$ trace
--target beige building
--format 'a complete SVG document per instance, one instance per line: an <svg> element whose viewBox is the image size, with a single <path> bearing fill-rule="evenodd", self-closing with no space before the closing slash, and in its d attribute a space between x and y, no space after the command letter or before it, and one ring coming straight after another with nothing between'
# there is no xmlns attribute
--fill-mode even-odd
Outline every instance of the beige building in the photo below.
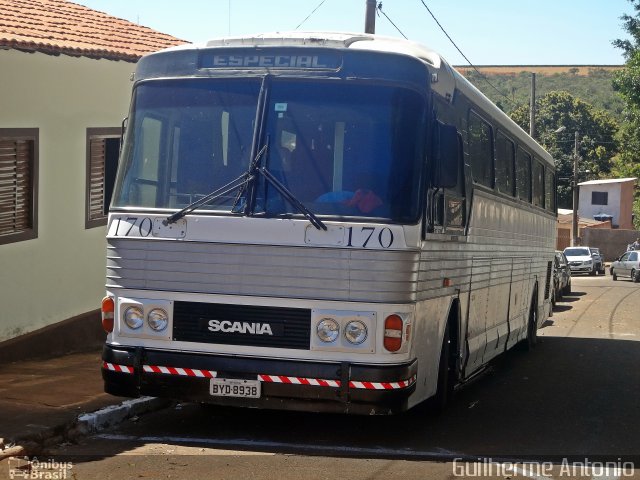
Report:
<svg viewBox="0 0 640 480"><path fill-rule="evenodd" d="M185 42L168 35L62 0L0 0L0 186L0 347L10 339L70 318L95 319L104 292L106 212L118 156L121 123L127 114L132 86L130 79L136 62L143 54Z"/></svg>

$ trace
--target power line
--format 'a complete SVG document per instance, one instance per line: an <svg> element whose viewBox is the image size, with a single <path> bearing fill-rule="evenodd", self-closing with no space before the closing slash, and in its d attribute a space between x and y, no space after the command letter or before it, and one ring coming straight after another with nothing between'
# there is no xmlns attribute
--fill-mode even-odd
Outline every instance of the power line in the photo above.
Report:
<svg viewBox="0 0 640 480"><path fill-rule="evenodd" d="M378 2L377 8L378 12L382 13L387 19L396 29L405 39L408 39L404 34L397 26L382 9L382 2Z"/></svg>
<svg viewBox="0 0 640 480"><path fill-rule="evenodd" d="M481 77L488 84L500 95L508 100L508 101L515 106L519 106L514 101L492 84L486 76L479 71L477 67L473 64L461 50L443 27L424 1L425 0L420 0L423 5L436 23L452 44L462 56L468 63Z"/></svg>
<svg viewBox="0 0 640 480"><path fill-rule="evenodd" d="M320 7L324 4L326 0L322 0L311 12L295 29L296 30L306 22Z"/></svg>

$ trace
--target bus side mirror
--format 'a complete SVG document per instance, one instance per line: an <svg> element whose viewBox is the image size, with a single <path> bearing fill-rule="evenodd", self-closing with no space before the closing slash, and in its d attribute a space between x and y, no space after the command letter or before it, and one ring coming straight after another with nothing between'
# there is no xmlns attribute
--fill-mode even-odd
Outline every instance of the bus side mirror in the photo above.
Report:
<svg viewBox="0 0 640 480"><path fill-rule="evenodd" d="M434 187L443 188L452 188L457 185L459 176L458 168L459 168L462 151L458 133L455 126L446 125L438 121L435 124L432 143L433 147L432 156L433 160L432 183Z"/></svg>

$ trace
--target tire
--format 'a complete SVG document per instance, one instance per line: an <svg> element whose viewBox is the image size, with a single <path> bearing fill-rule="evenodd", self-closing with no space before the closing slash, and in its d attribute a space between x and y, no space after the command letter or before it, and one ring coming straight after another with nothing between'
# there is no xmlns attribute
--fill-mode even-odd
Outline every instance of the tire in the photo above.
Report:
<svg viewBox="0 0 640 480"><path fill-rule="evenodd" d="M590 276L594 276L598 273L597 272L595 265L589 273Z"/></svg>
<svg viewBox="0 0 640 480"><path fill-rule="evenodd" d="M632 282L636 283L640 282L640 271L632 270L631 272L631 276Z"/></svg>
<svg viewBox="0 0 640 480"><path fill-rule="evenodd" d="M611 269L611 274L613 281L617 281L617 274L616 274L614 269L612 267Z"/></svg>
<svg viewBox="0 0 640 480"><path fill-rule="evenodd" d="M562 290L563 295L570 295L571 293L571 283L568 283Z"/></svg>

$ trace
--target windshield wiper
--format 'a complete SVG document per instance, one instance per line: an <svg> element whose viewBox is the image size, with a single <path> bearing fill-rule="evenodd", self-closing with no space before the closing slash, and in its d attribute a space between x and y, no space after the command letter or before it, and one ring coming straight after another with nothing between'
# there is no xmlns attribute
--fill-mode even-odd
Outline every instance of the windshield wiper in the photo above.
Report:
<svg viewBox="0 0 640 480"><path fill-rule="evenodd" d="M289 203L306 217L310 221L313 226L319 230L327 230L326 226L314 213L309 210L272 174L264 167L258 167L260 159L268 149L268 141L260 150L250 165L249 170L222 187L195 201L186 206L177 212L167 217L163 222L164 226L174 223L201 206L211 202L216 199L224 195L237 189L239 190L231 210L233 212L243 194L245 193L250 183L256 178L256 174L261 174Z"/></svg>
<svg viewBox="0 0 640 480"><path fill-rule="evenodd" d="M175 213L169 216L162 222L164 226L174 223L201 206L211 202L216 199L239 188L246 187L247 184L252 181L255 175L246 172L220 188L197 200L191 203Z"/></svg>
<svg viewBox="0 0 640 480"><path fill-rule="evenodd" d="M248 170L235 179L220 188L189 204L177 212L169 216L162 222L165 226L169 224L174 223L202 205L209 203L218 198L239 188L231 210L232 214L237 204L251 182L256 176L256 168L262 155L267 151L268 144L265 144L260 150L252 161Z"/></svg>
<svg viewBox="0 0 640 480"><path fill-rule="evenodd" d="M265 143L250 164L248 169L243 175L250 177L250 180L253 180L255 178L258 166L261 158L268 150L269 140L268 135ZM238 191L231 209L231 213L240 213L235 211L236 208L240 202L241 199L249 187L250 183L248 180Z"/></svg>
<svg viewBox="0 0 640 480"><path fill-rule="evenodd" d="M256 171L263 175L266 180L295 208L303 214L317 230L327 230L326 225L312 212L305 207L283 184L264 167L260 167Z"/></svg>
<svg viewBox="0 0 640 480"><path fill-rule="evenodd" d="M327 230L326 226L314 213L309 210L272 174L264 167L260 167L260 160L263 154L268 150L269 142L269 136L267 135L265 143L249 166L249 170L245 173L252 179L255 178L257 174L261 174L276 190L311 222L314 227L320 230ZM243 195L249 187L251 181L247 181L238 192L231 210L234 211Z"/></svg>

